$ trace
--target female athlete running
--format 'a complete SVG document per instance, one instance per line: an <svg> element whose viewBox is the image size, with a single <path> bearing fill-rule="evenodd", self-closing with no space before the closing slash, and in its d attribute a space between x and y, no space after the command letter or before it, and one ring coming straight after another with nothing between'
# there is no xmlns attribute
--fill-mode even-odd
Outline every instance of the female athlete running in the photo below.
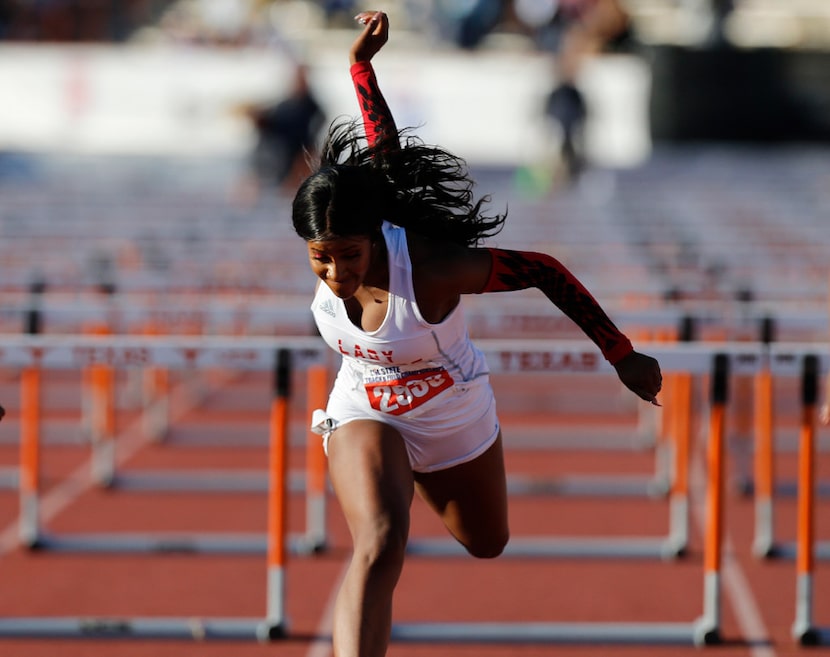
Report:
<svg viewBox="0 0 830 657"><path fill-rule="evenodd" d="M622 382L643 400L655 403L662 384L658 361L636 351L581 283L557 259L543 253L484 248L480 243L500 230L506 216L483 214L486 198L476 201L464 162L440 148L429 146L396 127L378 84L370 61L388 40L388 18L381 12L364 12L356 18L366 26L350 49L351 72L363 116L365 136L357 122L334 123L321 152L319 167L300 187L293 202L294 230L306 241L311 268L319 279L311 310L323 339L343 358L326 410L312 420L325 440L332 483L353 538L353 556L337 600L334 619L334 652L337 657L377 657L385 654L390 636L393 592L403 566L410 521L410 507L415 491L437 512L452 535L476 558L498 557L508 541L507 499L501 434L485 358L469 339L460 299L462 295L537 288L580 326L616 370Z"/></svg>

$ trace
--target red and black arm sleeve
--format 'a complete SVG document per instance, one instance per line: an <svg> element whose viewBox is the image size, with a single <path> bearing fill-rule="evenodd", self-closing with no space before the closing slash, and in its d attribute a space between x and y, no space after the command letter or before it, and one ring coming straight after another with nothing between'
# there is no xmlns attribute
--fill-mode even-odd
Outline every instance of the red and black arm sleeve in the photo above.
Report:
<svg viewBox="0 0 830 657"><path fill-rule="evenodd" d="M631 342L614 324L591 294L565 266L553 257L542 253L489 249L492 259L491 273L482 293L538 288L598 346L604 356L611 364L615 364L633 350Z"/></svg>
<svg viewBox="0 0 830 657"><path fill-rule="evenodd" d="M350 71L363 119L366 136L370 145L374 146L388 140L395 140L391 143L396 149L399 145L397 138L397 129L394 119L386 101L380 90L374 70L370 62L366 61L355 62L351 67Z"/></svg>

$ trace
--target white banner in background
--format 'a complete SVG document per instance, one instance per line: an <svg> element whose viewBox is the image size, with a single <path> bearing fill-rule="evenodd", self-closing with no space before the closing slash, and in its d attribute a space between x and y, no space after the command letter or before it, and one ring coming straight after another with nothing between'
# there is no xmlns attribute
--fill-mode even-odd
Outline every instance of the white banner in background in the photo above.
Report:
<svg viewBox="0 0 830 657"><path fill-rule="evenodd" d="M241 105L279 99L287 93L293 78L291 62L278 52L266 49L209 49L183 45L69 46L0 44L0 149L150 155L234 155L248 152L255 137L251 126L238 110ZM544 117L544 100L554 84L554 65L549 56L531 51L496 50L472 52L389 49L375 65L387 99L400 127L414 127L425 142L440 144L473 164L516 165L547 163L558 148L558 135ZM596 164L627 167L645 160L650 148L647 114L649 75L645 63L634 57L613 56L594 59L579 78L590 108L586 134L588 154ZM330 118L359 113L348 71L347 46L335 41L308 53L311 85Z"/></svg>

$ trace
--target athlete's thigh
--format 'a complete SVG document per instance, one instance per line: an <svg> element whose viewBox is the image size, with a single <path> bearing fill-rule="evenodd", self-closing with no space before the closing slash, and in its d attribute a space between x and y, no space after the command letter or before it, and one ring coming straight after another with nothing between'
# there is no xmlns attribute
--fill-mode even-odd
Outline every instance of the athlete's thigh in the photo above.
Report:
<svg viewBox="0 0 830 657"><path fill-rule="evenodd" d="M447 469L428 473L415 473L416 486L421 497L438 513L449 530L460 542L473 552L476 545L506 542L508 534L508 524L506 480L501 433L492 446L476 459Z"/></svg>
<svg viewBox="0 0 830 657"><path fill-rule="evenodd" d="M368 420L354 420L338 427L331 435L328 444L329 473L332 485L353 534L361 527L374 527L381 520L390 519L403 530L408 530L409 511L414 491L413 477L403 439L394 428L379 422Z"/></svg>

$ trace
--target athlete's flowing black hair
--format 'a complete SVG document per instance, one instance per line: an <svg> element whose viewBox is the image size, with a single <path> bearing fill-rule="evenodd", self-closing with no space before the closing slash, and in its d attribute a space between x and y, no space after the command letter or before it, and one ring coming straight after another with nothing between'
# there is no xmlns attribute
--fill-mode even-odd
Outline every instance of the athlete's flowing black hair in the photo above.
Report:
<svg viewBox="0 0 830 657"><path fill-rule="evenodd" d="M301 184L293 201L292 218L295 230L305 241L321 241L341 237L365 235L377 236L383 219L428 238L473 246L501 230L507 214L490 216L482 214L483 206L490 201L489 195L476 200L473 195L474 182L469 175L465 161L438 147L426 145L406 129L382 136L370 147L357 120L341 119L332 124L321 149L316 171Z"/></svg>

